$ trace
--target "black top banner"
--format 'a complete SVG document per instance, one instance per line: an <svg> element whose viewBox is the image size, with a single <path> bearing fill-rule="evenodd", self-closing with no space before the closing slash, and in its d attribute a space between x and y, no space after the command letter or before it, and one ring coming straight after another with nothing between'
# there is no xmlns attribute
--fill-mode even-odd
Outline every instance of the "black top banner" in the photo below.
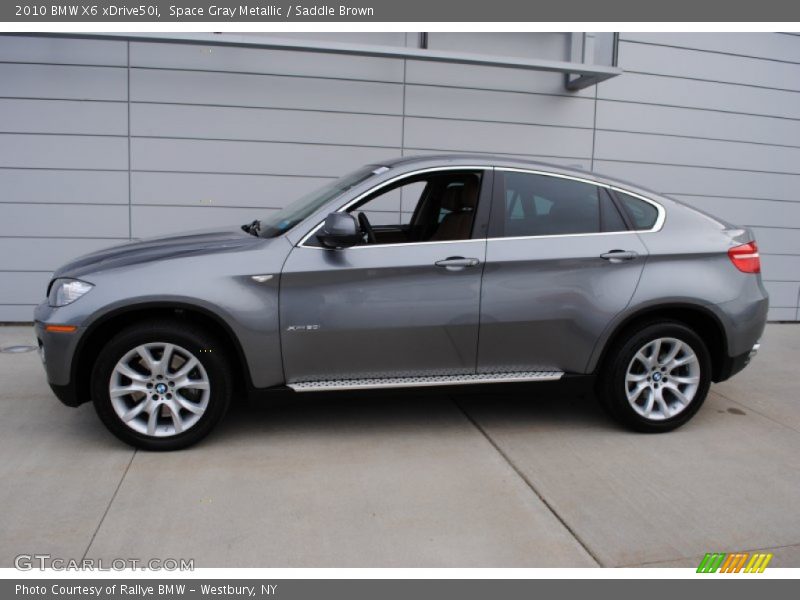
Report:
<svg viewBox="0 0 800 600"><path fill-rule="evenodd" d="M671 0L667 2L635 0L538 0L345 0L327 2L323 0L268 0L256 1L215 0L211 1L176 0L3 0L0 6L1 21L14 23L77 22L275 22L283 21L326 22L574 22L800 22L800 3L783 0L761 0L757 2L738 0Z"/></svg>

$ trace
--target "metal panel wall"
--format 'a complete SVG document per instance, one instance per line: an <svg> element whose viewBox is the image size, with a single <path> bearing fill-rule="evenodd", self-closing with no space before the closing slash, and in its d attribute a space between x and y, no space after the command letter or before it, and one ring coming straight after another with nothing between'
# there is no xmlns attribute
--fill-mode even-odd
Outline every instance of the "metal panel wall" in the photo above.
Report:
<svg viewBox="0 0 800 600"><path fill-rule="evenodd" d="M639 182L735 222L754 226L763 248L765 277L773 298L772 319L797 320L800 271L800 204L797 193L800 175L800 38L775 34L621 34L620 65L628 72L597 87L567 93L562 75L498 68L348 56L162 43L0 36L0 321L28 321L53 269L69 258L127 239L250 220L361 164L403 154L486 151L517 155L604 172ZM429 34L429 47L566 60L569 44L566 34ZM293 34L300 37L396 46L418 44L417 33ZM399 199L390 201L385 210L400 210Z"/></svg>

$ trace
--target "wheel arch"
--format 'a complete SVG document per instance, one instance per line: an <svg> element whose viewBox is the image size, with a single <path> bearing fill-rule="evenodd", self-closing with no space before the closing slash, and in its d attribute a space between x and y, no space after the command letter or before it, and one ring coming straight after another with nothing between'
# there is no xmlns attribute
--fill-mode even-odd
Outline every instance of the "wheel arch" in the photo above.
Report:
<svg viewBox="0 0 800 600"><path fill-rule="evenodd" d="M599 374L608 359L610 351L632 330L646 323L661 320L670 320L680 322L694 330L705 342L711 355L712 369L712 381L718 381L725 378L724 373L728 355L728 342L726 330L720 318L710 309L703 305L681 302L653 305L639 309L626 317L614 327L606 339L592 366L593 374Z"/></svg>
<svg viewBox="0 0 800 600"><path fill-rule="evenodd" d="M71 377L75 390L75 397L79 400L78 404L86 402L90 399L89 382L92 367L105 342L117 331L138 322L154 319L167 319L191 323L199 326L216 337L224 344L233 370L235 391L247 393L254 388L241 343L232 329L222 318L206 308L185 302L167 301L160 302L155 301L127 305L104 314L89 325L77 344L71 370Z"/></svg>

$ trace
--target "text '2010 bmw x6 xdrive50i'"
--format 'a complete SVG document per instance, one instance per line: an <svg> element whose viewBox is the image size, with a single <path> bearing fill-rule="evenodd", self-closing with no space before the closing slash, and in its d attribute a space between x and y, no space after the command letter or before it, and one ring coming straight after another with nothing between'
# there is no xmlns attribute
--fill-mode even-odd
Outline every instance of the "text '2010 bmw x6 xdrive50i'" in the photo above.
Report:
<svg viewBox="0 0 800 600"><path fill-rule="evenodd" d="M49 383L63 403L73 406L91 400L104 424L123 441L148 449L176 449L197 442L220 421L233 395L269 388L298 392L549 381L586 375L596 382L597 395L614 418L640 431L667 431L687 422L703 404L711 382L724 380L743 368L757 349L766 321L768 299L761 280L759 256L753 234L639 187L588 173L494 156L443 156L404 159L361 168L251 225L133 242L84 256L58 269L35 313L36 330Z"/></svg>

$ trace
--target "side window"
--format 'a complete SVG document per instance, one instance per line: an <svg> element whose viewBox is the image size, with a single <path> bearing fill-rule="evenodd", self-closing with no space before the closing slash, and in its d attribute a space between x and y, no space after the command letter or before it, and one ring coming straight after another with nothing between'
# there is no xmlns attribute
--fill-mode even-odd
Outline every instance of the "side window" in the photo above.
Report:
<svg viewBox="0 0 800 600"><path fill-rule="evenodd" d="M616 195L633 223L635 230L649 230L654 226L658 218L658 211L656 207L649 203L639 198L622 192L616 191Z"/></svg>
<svg viewBox="0 0 800 600"><path fill-rule="evenodd" d="M505 172L505 208L503 237L556 235L590 233L601 232L601 189L591 184L558 177L515 172Z"/></svg>
<svg viewBox="0 0 800 600"><path fill-rule="evenodd" d="M377 195L351 212L355 215L360 212L365 213L372 225L382 227L399 227L409 222L425 190L427 181L413 181L390 189Z"/></svg>
<svg viewBox="0 0 800 600"><path fill-rule="evenodd" d="M477 209L483 175L483 171L469 170L433 171L408 177L376 191L346 210L357 219L364 239L360 245L378 244L382 245L437 241L450 241L470 239ZM310 246L321 246L314 235L304 243Z"/></svg>
<svg viewBox="0 0 800 600"><path fill-rule="evenodd" d="M409 224L427 186L427 181L418 181L401 187L400 209L401 213L401 224Z"/></svg>
<svg viewBox="0 0 800 600"><path fill-rule="evenodd" d="M375 242L379 244L458 240L470 238L481 185L482 173L473 171L438 171L412 177L374 195L348 211L353 214L364 213L373 227Z"/></svg>

